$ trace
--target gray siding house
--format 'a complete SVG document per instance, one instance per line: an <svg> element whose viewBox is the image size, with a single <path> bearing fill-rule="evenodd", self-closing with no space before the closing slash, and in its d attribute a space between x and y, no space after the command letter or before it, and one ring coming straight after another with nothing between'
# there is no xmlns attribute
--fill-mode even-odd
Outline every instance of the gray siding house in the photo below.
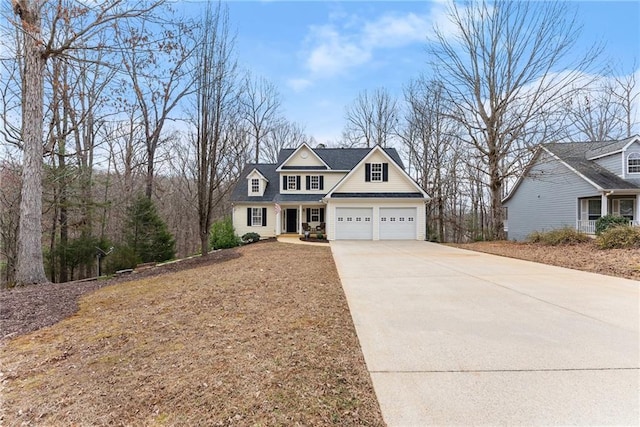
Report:
<svg viewBox="0 0 640 427"><path fill-rule="evenodd" d="M589 234L594 234L596 219L607 214L623 216L633 225L640 226L640 136L635 136L617 141L544 144L540 146L523 174L503 202L506 213L505 226L509 240L524 240L533 231L544 231L569 226Z"/></svg>

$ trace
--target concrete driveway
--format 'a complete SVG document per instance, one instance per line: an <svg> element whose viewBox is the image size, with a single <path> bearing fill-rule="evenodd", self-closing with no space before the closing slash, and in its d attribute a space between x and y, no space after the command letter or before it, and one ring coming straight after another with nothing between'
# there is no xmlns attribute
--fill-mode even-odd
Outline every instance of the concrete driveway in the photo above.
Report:
<svg viewBox="0 0 640 427"><path fill-rule="evenodd" d="M431 243L410 241L369 242L333 241L331 247L364 355L385 420L389 426L461 425L638 425L640 392L639 282L461 250Z"/></svg>

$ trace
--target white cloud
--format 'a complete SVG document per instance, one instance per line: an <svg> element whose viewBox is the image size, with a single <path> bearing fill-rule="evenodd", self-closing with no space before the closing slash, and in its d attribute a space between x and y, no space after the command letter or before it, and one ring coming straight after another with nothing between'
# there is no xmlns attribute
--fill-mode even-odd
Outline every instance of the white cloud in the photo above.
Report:
<svg viewBox="0 0 640 427"><path fill-rule="evenodd" d="M299 92L302 91L312 85L312 83L310 80L302 78L299 78L295 79L291 79L287 82L288 86L292 88L295 92Z"/></svg>
<svg viewBox="0 0 640 427"><path fill-rule="evenodd" d="M371 59L372 54L371 49L363 45L362 40L358 35L352 36L341 34L333 25L326 25L311 28L312 37L316 43L314 48L310 52L306 61L306 68L315 76L332 76L338 74L347 69L364 64Z"/></svg>
<svg viewBox="0 0 640 427"><path fill-rule="evenodd" d="M445 4L441 2L434 2L431 11L427 14L386 12L371 20L364 20L356 15L347 15L343 13L331 15L331 22L325 25L310 26L306 41L309 48L304 52L305 66L312 78L331 77L336 76L355 68L364 66L374 60L381 50L402 47L417 43L425 43L435 23L443 27Z"/></svg>
<svg viewBox="0 0 640 427"><path fill-rule="evenodd" d="M385 15L374 21L365 23L362 33L362 41L365 46L371 46L371 49L395 47L417 42L424 42L431 29L431 24L427 16L422 16L412 13L402 16Z"/></svg>

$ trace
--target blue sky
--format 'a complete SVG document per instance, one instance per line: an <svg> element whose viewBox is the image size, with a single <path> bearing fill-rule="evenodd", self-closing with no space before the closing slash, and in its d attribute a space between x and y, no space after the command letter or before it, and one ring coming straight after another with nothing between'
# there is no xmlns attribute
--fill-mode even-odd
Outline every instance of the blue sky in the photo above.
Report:
<svg viewBox="0 0 640 427"><path fill-rule="evenodd" d="M396 95L401 96L402 87L412 78L426 71L426 38L434 23L444 23L444 1L251 1L233 0L228 2L231 22L237 31L237 51L240 64L249 69L256 75L264 76L277 86L283 99L283 112L286 117L304 125L308 134L315 137L318 142L339 140L344 124L345 109L362 90L384 87ZM577 10L579 22L584 26L578 46L585 47L594 42L606 43L607 62L618 64L621 70L631 72L635 60L640 65L640 1L581 1L570 3Z"/></svg>

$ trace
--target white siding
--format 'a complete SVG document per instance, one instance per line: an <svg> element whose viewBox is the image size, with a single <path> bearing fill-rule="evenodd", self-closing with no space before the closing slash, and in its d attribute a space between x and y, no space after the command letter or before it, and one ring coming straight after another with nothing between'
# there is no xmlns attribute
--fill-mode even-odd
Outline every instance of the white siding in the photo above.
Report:
<svg viewBox="0 0 640 427"><path fill-rule="evenodd" d="M578 203L578 197L601 197L596 189L556 160L543 153L529 173L523 180L513 196L504 204L508 209L508 239L513 240L524 240L532 231L546 231L566 226L575 227L577 219Z"/></svg>
<svg viewBox="0 0 640 427"><path fill-rule="evenodd" d="M274 206L274 204L256 204L236 204L233 208L233 224L237 235L241 236L247 233L252 232L258 233L262 237L275 237L276 221L276 216ZM263 208L263 207L267 209L267 224L265 227L261 226L247 226L247 208Z"/></svg>
<svg viewBox="0 0 640 427"><path fill-rule="evenodd" d="M377 152L367 159L366 163L389 163L388 173L388 182L365 182L365 164L363 163L356 168L353 173L345 182L341 183L337 191L350 193L369 192L416 192L415 184L400 171L395 163L391 162L384 156Z"/></svg>
<svg viewBox="0 0 640 427"><path fill-rule="evenodd" d="M281 166L291 167L302 166L325 166L322 162L317 156L316 154L306 147L303 146L299 151L292 155L290 159Z"/></svg>

